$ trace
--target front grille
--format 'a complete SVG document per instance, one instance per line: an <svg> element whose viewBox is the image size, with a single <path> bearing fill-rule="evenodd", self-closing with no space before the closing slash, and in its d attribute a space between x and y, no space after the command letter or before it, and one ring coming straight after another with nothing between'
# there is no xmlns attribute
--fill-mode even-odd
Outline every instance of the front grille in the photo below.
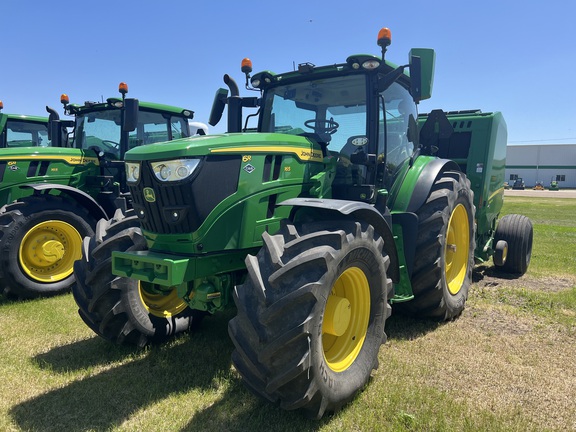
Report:
<svg viewBox="0 0 576 432"><path fill-rule="evenodd" d="M203 159L192 177L181 182L160 182L155 176L149 164L143 163L141 170L141 178L138 184L130 187L135 211L141 220L142 228L150 232L168 234L175 234L190 233L196 231L216 205L237 191L241 161L241 157L236 155L228 156L209 156ZM156 201L150 202L144 198L144 188L153 188Z"/></svg>

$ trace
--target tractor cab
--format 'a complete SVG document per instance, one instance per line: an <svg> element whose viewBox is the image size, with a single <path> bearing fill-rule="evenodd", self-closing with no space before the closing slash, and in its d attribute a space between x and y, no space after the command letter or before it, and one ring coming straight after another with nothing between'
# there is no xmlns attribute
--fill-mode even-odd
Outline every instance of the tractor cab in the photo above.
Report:
<svg viewBox="0 0 576 432"><path fill-rule="evenodd" d="M224 106L228 104L228 132L239 132L242 107L259 107L257 132L296 135L308 138L315 148L320 148L322 157L334 158L337 162L335 175L332 185L332 198L375 203L378 190L390 189L418 147L417 102L430 97L435 53L428 49L415 49L411 51L409 65L397 66L384 60L384 55L391 39L390 31L384 28L379 34L378 43L382 48L382 57L361 54L348 57L345 63L319 67L309 63L300 64L295 71L282 74L265 71L251 76L252 66L250 59L243 59L242 70L246 76L246 89L260 91L260 98L239 98L236 84L226 75L225 80L232 90L232 96L228 98L226 89L219 89L209 122L213 125L219 120ZM409 68L412 79L406 73Z"/></svg>
<svg viewBox="0 0 576 432"><path fill-rule="evenodd" d="M127 83L120 83L119 88L120 98L109 98L103 102L86 102L82 105L78 104L70 104L68 95L62 93L61 100L65 114L74 116L74 122L70 124L72 131L68 137L59 136L58 141L70 147L83 150L88 157L95 153L99 161L100 175L96 181L100 183L119 184L122 192L126 192L125 179L124 156L127 151L136 147L153 143L170 141L191 136L189 122L193 117L193 111L160 104L143 102L133 98L127 98L128 88ZM62 128L52 127L53 134L57 134ZM52 122L56 127L59 122Z"/></svg>
<svg viewBox="0 0 576 432"><path fill-rule="evenodd" d="M390 187L404 163L408 161L417 145L417 134L415 129L410 133L410 127L416 128L417 110L409 91L408 83L393 82L382 91L372 90L379 81L378 74L366 71L324 78L308 75L296 75L291 79L281 80L282 84L267 87L263 95L259 127L259 132L276 132L304 136L319 144L325 157L334 157L338 163L333 184L333 198L358 200L372 202L375 198L375 190Z"/></svg>
<svg viewBox="0 0 576 432"><path fill-rule="evenodd" d="M128 85L120 82L119 88L122 98L109 98L104 102L86 102L82 105L70 104L68 96L64 93L60 98L66 114L74 116L74 130L70 142L72 147L87 150L91 149L100 154L105 154L114 159L122 160L126 151L138 146L152 143L169 141L190 136L189 120L193 119L193 111L180 109L164 105L142 102L137 99L124 97L128 91Z"/></svg>

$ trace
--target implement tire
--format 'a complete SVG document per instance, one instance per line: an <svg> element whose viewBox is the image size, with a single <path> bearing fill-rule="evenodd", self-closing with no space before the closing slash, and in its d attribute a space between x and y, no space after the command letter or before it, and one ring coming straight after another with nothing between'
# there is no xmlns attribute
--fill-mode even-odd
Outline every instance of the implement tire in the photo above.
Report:
<svg viewBox="0 0 576 432"><path fill-rule="evenodd" d="M72 291L82 319L96 334L116 344L143 347L152 343L161 343L189 329L194 315L184 301L176 296L176 289L167 295L151 295L140 288L139 281L113 275L112 270L111 255L113 251L140 251L146 249L146 242L140 230L137 216L125 217L119 209L113 218L107 221L103 219L98 222L95 235L91 238L84 238L82 259L75 263L74 270L77 276L77 282Z"/></svg>
<svg viewBox="0 0 576 432"><path fill-rule="evenodd" d="M368 382L372 370L377 369L379 346L386 341L384 326L391 310L388 301L393 283L385 276L390 257L383 251L384 240L376 235L372 226L347 220L295 224L284 222L276 235L263 234L264 245L256 256L248 256L246 262L248 273L246 282L234 290L234 299L239 312L229 323L229 333L235 347L232 357L233 363L248 387L263 398L279 403L284 410L303 409L310 417L319 418L326 412L336 411L349 401Z"/></svg>
<svg viewBox="0 0 576 432"><path fill-rule="evenodd" d="M464 309L472 279L472 272L474 264L475 234L473 195L469 181L463 173L455 171L448 171L441 174L440 178L436 180L426 201L418 211L419 225L413 274L411 282L414 296L413 300L403 303L398 303L398 309L413 316L433 319L441 321L452 319L460 315Z"/></svg>
<svg viewBox="0 0 576 432"><path fill-rule="evenodd" d="M44 195L28 197L3 207L0 214L0 288L8 295L21 298L32 298L51 295L69 291L75 280L73 269L74 261L81 258L82 240L85 236L91 236L96 222L88 213L86 209L67 199L58 196Z"/></svg>
<svg viewBox="0 0 576 432"><path fill-rule="evenodd" d="M527 271L531 258L533 239L533 227L529 218L525 216L517 214L510 214L501 218L496 229L494 241L496 244L500 241L505 241L508 246L507 253L503 261L493 260L497 268L507 273L519 275L523 275Z"/></svg>

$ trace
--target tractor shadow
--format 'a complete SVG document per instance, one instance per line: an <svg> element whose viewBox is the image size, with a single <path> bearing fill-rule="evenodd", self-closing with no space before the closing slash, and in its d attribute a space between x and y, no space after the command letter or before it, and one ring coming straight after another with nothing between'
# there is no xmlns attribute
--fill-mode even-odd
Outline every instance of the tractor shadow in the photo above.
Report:
<svg viewBox="0 0 576 432"><path fill-rule="evenodd" d="M392 314L386 322L386 333L389 340L412 340L420 338L444 325L448 324L452 321L460 319L460 315L452 320L442 321L437 321L432 319L420 318L405 314L399 307L392 306ZM480 265L473 268L472 277L472 286L469 293L469 298L473 293L474 285L482 287L497 287L507 282L519 279L522 275L517 275L504 272L491 265ZM467 313L465 309L462 313Z"/></svg>
<svg viewBox="0 0 576 432"><path fill-rule="evenodd" d="M14 300L9 298L9 297L4 294L0 294L0 306L2 306L6 304L9 304L14 303Z"/></svg>
<svg viewBox="0 0 576 432"><path fill-rule="evenodd" d="M59 347L33 357L32 361L36 363L39 368L56 373L63 373L102 366L121 361L133 355L135 351L133 347L120 346L107 342L100 338L94 337L95 338L83 340ZM153 348L149 356L154 356Z"/></svg>
<svg viewBox="0 0 576 432"><path fill-rule="evenodd" d="M398 340L414 340L422 337L429 333L434 331L445 323L423 318L416 318L405 314L393 308L392 315L386 320L385 331L389 341Z"/></svg>
<svg viewBox="0 0 576 432"><path fill-rule="evenodd" d="M41 368L55 375L68 373L72 371L85 371L83 376L60 388L55 388L12 407L8 413L21 430L64 431L109 430L121 424L140 410L172 395L194 389L213 389L215 377L232 374L230 358L233 347L227 336L227 319L207 320L200 330L177 338L163 345L154 346L142 351L109 343L98 337L53 349L31 359ZM119 366L107 368L99 372L92 372L95 367L104 366L115 362L123 362Z"/></svg>
<svg viewBox="0 0 576 432"><path fill-rule="evenodd" d="M43 299L47 299L61 297L65 296L69 294L69 292L54 292L44 293L40 295L33 295L30 297L24 297L13 293L9 291L5 291L0 294L0 306L4 304L18 303L27 302L42 301ZM1 292L3 288L0 288Z"/></svg>
<svg viewBox="0 0 576 432"><path fill-rule="evenodd" d="M474 268L472 276L472 281L474 284L489 285L498 285L498 280L503 281L501 280L509 281L518 279L523 277L523 275L517 274L508 273L498 269L496 266L483 264L485 265L479 265Z"/></svg>
<svg viewBox="0 0 576 432"><path fill-rule="evenodd" d="M230 431L255 431L283 430L315 431L330 420L330 415L320 421L306 419L300 412L288 412L254 395L245 387L230 361L233 345L228 336L227 325L231 316L226 315L206 318L199 329L165 344L138 351L133 348L114 345L98 337L55 348L30 359L40 368L55 376L72 372L85 371L84 375L62 387L53 389L16 405L10 409L9 415L21 430L41 430L47 432L102 430L111 430L131 418L138 412L175 394L181 394L195 389L213 391L215 382L224 379L227 384L222 396L208 407L192 413L188 423L182 430L187 431L225 430ZM112 363L123 363L117 366L105 367ZM103 371L93 372L98 367L104 367Z"/></svg>

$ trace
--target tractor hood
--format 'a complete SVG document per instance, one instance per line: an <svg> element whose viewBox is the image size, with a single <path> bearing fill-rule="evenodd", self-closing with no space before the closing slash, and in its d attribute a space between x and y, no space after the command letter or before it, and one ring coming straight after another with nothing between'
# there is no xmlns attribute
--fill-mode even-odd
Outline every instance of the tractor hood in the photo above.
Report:
<svg viewBox="0 0 576 432"><path fill-rule="evenodd" d="M181 158L214 155L239 154L256 154L260 153L273 154L291 154L301 161L322 162L323 156L321 148L305 137L294 135L275 133L233 133L217 135L199 136L138 147L126 153L125 161L165 160Z"/></svg>

